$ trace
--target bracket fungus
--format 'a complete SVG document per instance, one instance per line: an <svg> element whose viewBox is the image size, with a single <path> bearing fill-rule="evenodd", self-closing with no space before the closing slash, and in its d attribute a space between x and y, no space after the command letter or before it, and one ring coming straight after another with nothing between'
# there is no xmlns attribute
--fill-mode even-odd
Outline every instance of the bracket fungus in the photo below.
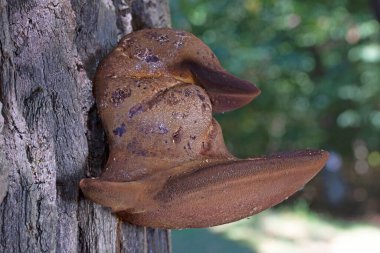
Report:
<svg viewBox="0 0 380 253"><path fill-rule="evenodd" d="M221 129L217 121L213 118L212 113L229 111L246 105L261 92L250 82L235 77L224 70L212 51L200 40L190 33L168 29L148 29L131 33L122 38L118 45L100 64L96 72L94 90L99 113L108 138L109 148L109 157L102 175L98 178L81 179L80 187L86 197L95 202L112 209L122 220L138 225L163 228L209 227L234 221L250 216L279 203L304 186L324 165L328 156L327 152L319 150L304 150L248 159L239 159L230 154L224 143Z"/></svg>

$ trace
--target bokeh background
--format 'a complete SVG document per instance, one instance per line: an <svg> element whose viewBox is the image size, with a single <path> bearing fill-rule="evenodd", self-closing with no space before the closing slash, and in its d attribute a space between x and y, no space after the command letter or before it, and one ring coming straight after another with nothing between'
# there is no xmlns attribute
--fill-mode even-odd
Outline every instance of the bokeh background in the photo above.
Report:
<svg viewBox="0 0 380 253"><path fill-rule="evenodd" d="M380 0L334 0L308 1L282 0L170 0L173 28L190 31L211 47L227 70L240 77L254 82L263 92L249 105L236 111L215 116L222 126L227 147L239 157L256 156L280 151L307 148L322 148L330 152L330 159L324 170L300 192L281 205L251 218L231 224L208 229L173 231L173 252L255 252L259 253L308 252L380 252L380 25L376 18L380 18Z"/></svg>

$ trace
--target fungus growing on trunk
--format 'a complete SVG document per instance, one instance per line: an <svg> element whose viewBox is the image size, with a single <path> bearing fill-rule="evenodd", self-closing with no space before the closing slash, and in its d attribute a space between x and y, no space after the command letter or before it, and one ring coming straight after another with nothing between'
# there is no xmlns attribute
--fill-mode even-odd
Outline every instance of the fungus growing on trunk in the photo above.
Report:
<svg viewBox="0 0 380 253"><path fill-rule="evenodd" d="M134 224L152 227L171 228L208 227L235 221L250 216L279 203L304 186L324 165L328 156L327 152L318 150L304 150L257 158L239 159L230 154L224 143L221 128L212 115L213 112L221 112L233 110L249 103L260 93L259 89L249 82L235 77L224 70L213 53L205 44L190 33L168 29L148 29L132 33L122 38L117 47L102 61L97 70L94 82L95 95L101 119L107 135L110 151L108 161L100 178L81 180L80 186L85 196L95 202L112 209L122 219Z"/></svg>

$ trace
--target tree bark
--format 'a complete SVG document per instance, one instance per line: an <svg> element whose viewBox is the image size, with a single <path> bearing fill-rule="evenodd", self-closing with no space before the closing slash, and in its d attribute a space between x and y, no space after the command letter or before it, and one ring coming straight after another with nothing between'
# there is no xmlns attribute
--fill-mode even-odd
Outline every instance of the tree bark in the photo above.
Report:
<svg viewBox="0 0 380 253"><path fill-rule="evenodd" d="M146 27L166 27L170 25L167 0L102 0L98 1L60 0L0 0L0 189L0 201L4 198L0 206L0 252L170 252L170 241L168 231L139 227L120 222L109 210L84 199L78 187L80 178L100 175L107 151L105 135L98 117L92 93L92 80L97 64L116 44L119 38L135 29Z"/></svg>

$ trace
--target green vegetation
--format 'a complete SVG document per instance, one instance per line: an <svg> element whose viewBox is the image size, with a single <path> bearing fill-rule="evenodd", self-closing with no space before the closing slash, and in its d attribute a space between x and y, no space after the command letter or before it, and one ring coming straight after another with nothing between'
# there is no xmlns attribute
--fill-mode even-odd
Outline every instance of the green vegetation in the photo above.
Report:
<svg viewBox="0 0 380 253"><path fill-rule="evenodd" d="M344 161L340 168L343 182L351 186L344 194L344 201L350 205L362 205L365 209L368 200L379 201L380 187L378 183L380 176L380 27L367 1L342 0L305 1L283 0L279 1L271 0L171 0L171 10L174 28L187 30L199 37L212 48L225 68L237 76L253 81L263 92L249 105L236 111L215 116L222 126L227 145L232 152L241 157L260 155L281 151L305 148L322 148L336 153Z"/></svg>
<svg viewBox="0 0 380 253"><path fill-rule="evenodd" d="M366 1L331 0L333 1L297 1L287 0L279 1L239 0L235 1L225 0L172 0L171 5L174 28L187 30L197 35L213 49L226 69L239 76L252 81L261 88L262 94L250 105L235 112L219 116L229 147L236 153L243 156L265 153L271 151L309 147L322 147L335 150L348 157L352 156L354 140L363 140L370 151L380 152L379 132L380 128L380 43L380 29ZM380 162L371 164L378 167Z"/></svg>
<svg viewBox="0 0 380 253"><path fill-rule="evenodd" d="M190 31L200 38L213 49L224 67L235 75L253 81L263 92L248 106L230 113L215 115L222 126L226 142L231 151L241 157L260 155L272 152L305 148L321 148L333 151L344 163L319 177L306 190L303 198L316 203L320 210L334 209L336 215L348 215L380 212L380 180L380 25L375 19L368 1L340 0L319 1L271 0L171 0L171 9L174 28ZM282 208L268 211L243 221L209 230L190 230L173 232L174 252L248 252L313 252L370 252L370 246L363 249L357 242L367 246L380 240L379 230L371 227L322 218L299 206L292 212ZM338 202L328 208L321 190L330 187L332 194L341 189L343 202ZM203 237L211 251L207 251L203 242L203 250L193 250L196 243L190 239L197 234L199 242ZM230 248L233 241L241 242L243 248ZM226 250L215 250L222 246ZM184 240L183 235L190 235Z"/></svg>

